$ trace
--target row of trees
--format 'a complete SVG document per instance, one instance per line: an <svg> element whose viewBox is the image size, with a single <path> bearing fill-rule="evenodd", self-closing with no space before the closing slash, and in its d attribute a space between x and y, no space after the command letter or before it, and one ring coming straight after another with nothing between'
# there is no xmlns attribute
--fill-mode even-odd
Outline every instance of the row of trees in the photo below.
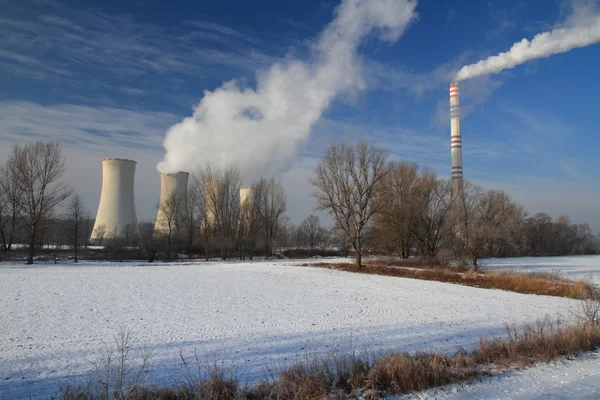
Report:
<svg viewBox="0 0 600 400"><path fill-rule="evenodd" d="M257 254L271 256L276 248L304 247L312 253L317 247L330 246L353 249L359 267L365 248L406 258L410 256L469 259L476 269L480 256L539 256L600 253L600 241L586 224L576 225L563 215L555 220L543 213L530 216L504 192L484 189L467 181L458 186L413 163L388 161L386 151L366 142L351 146L341 142L327 149L311 180L318 207L333 216L333 228L326 229L316 215L310 215L297 226L290 224L286 215L286 195L281 183L273 179L259 179L249 188L241 189L241 173L235 165L222 169L207 164L192 175L187 195L179 198L176 193L158 206L163 216L158 231L153 222L143 221L137 226L127 226L115 237L106 237L106 227L98 226L95 235L104 246L105 257L123 258L127 253L152 260L158 257L169 259L179 255L230 258L250 258ZM73 193L61 180L66 166L57 143L34 142L13 148L4 167L0 171L0 243L2 251L10 251L16 243L27 243L27 263L33 263L35 249L47 244L71 246L77 261L79 247L87 246L93 221L78 195L72 195L63 215L55 215L55 207Z"/></svg>
<svg viewBox="0 0 600 400"><path fill-rule="evenodd" d="M433 171L419 168L416 163L388 162L385 150L363 141L351 147L343 142L331 146L317 166L312 182L316 189L315 196L320 209L328 212L334 219L334 230L342 233L343 241L355 251L357 268L361 268L361 259L365 246L387 253L396 253L406 259L414 248L421 257L468 258L476 270L480 256L505 256L587 254L600 252L600 238L593 235L589 226L571 224L568 218L563 216L554 221L545 213L528 217L522 206L516 203L503 191L487 190L468 181L456 183L439 178Z"/></svg>

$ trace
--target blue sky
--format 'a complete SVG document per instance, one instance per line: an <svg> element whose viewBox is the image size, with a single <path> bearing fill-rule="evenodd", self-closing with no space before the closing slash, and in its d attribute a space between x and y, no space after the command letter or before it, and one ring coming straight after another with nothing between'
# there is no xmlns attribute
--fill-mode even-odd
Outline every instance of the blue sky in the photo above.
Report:
<svg viewBox="0 0 600 400"><path fill-rule="evenodd" d="M276 1L165 2L161 1L88 1L0 0L0 161L4 161L10 144L39 138L58 140L65 151L69 168L66 178L82 196L88 207L95 213L100 193L102 157L119 157L137 159L136 198L139 219L154 218L160 182L155 166L164 156L163 140L170 127L191 115L206 91L213 91L234 78L241 87L255 88L258 72L289 59L310 63L320 34L332 20L337 1L282 2ZM461 67L509 49L516 42L560 25L571 13L572 1L448 1L444 2L420 1L416 7L418 17L394 43L379 40L375 34L368 35L358 48L360 71L364 84L361 90L337 93L285 167L276 170L288 190L288 213L296 222L311 213L314 206L308 179L325 146L341 138L351 142L365 138L389 149L392 158L414 160L448 178L450 171L450 138L448 115L448 86L451 76ZM575 223L589 222L594 230L600 230L600 144L598 107L600 44L528 62L511 70L463 82L461 89L464 176L489 188L504 189L531 213L544 211L554 216L567 213Z"/></svg>

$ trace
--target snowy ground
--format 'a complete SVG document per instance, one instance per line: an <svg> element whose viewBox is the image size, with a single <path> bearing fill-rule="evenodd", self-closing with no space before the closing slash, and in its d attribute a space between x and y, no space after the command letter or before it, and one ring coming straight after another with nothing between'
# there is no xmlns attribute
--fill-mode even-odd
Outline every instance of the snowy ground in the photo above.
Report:
<svg viewBox="0 0 600 400"><path fill-rule="evenodd" d="M23 398L47 396L66 383L84 383L90 377L91 361L103 359L105 346L122 327L132 330L141 343L154 349L151 372L154 383L168 385L183 380L180 352L190 361L195 352L201 360L233 367L242 382L263 378L267 367L283 365L316 353L326 353L339 348L375 351L436 349L453 350L460 346L469 346L478 336L502 334L506 323L524 324L547 315L569 317L578 305L572 300L466 287L442 283L348 273L331 270L292 266L296 261L285 261L253 263L194 263L171 265L123 263L93 263L58 266L52 264L27 267L20 264L0 263L0 398Z"/></svg>
<svg viewBox="0 0 600 400"><path fill-rule="evenodd" d="M482 259L480 264L483 268L490 269L511 269L534 272L556 272L565 277L573 279L583 279L590 276L594 282L600 284L600 255L591 255L589 256L544 257L497 258Z"/></svg>
<svg viewBox="0 0 600 400"><path fill-rule="evenodd" d="M543 399L563 399L594 400L600 398L600 351L581 355L573 360L560 359L547 364L540 364L534 367L519 371L508 372L484 378L480 381L476 381L434 389L408 396L401 397L398 399L435 399L439 400L464 399L468 400L501 399L518 399L522 400Z"/></svg>

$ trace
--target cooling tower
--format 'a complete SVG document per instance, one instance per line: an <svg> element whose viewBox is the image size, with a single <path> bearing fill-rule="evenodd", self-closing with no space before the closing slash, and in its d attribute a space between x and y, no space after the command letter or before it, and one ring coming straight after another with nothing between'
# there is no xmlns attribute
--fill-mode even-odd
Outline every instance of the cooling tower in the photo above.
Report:
<svg viewBox="0 0 600 400"><path fill-rule="evenodd" d="M106 158L102 160L102 186L100 200L91 240L111 239L120 236L124 228L129 225L137 232L138 227L135 207L134 192L134 178L136 165L136 161L116 158Z"/></svg>
<svg viewBox="0 0 600 400"><path fill-rule="evenodd" d="M189 173L180 171L174 174L169 174L161 173L161 188L158 211L154 230L155 234L168 232L170 227L171 232L176 228L175 219L179 217L185 206L184 202L187 197L188 189L188 181Z"/></svg>
<svg viewBox="0 0 600 400"><path fill-rule="evenodd" d="M460 125L460 113L459 90L459 83L450 83L450 95L451 139L452 176L453 186L456 191L462 190L463 184L462 155L462 149Z"/></svg>

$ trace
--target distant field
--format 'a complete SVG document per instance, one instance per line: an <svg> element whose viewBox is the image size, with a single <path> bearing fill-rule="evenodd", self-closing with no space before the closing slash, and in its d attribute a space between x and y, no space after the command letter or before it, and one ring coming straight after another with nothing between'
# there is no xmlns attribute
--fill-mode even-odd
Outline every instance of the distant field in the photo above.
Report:
<svg viewBox="0 0 600 400"><path fill-rule="evenodd" d="M577 304L571 300L472 288L441 283L348 273L316 268L294 267L290 262L169 264L104 263L58 266L51 264L26 267L21 264L0 263L0 392L13 399L53 393L65 382L82 382L88 378L92 361L101 358L104 346L122 326L131 329L143 345L155 348L151 379L164 386L183 380L179 351L191 360L195 351L201 359L224 366L235 366L235 372L243 381L264 378L267 368L284 365L308 354L325 353L339 348L378 351L401 349L411 351L434 348L451 350L469 345L481 334L502 334L505 323L527 323L548 314L569 316Z"/></svg>

